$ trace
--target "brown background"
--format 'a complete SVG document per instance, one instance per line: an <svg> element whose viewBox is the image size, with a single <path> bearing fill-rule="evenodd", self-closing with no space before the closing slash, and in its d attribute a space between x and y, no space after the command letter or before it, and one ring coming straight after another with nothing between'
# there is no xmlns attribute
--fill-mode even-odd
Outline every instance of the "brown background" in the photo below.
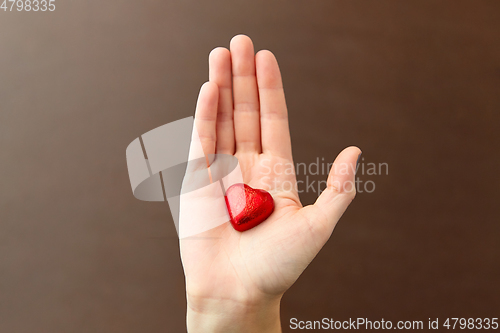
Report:
<svg viewBox="0 0 500 333"><path fill-rule="evenodd" d="M198 89L208 76L207 54L214 46L228 46L231 36L243 32L253 37L257 49L272 49L280 62L288 101L294 156L297 162L314 162L318 156L331 161L342 148L355 144L363 150L364 163L389 163L389 175L360 177L377 183L375 193L360 193L339 224L328 244L285 296L281 307L285 333L291 317L309 321L329 317L341 320L360 317L398 321L454 317L500 317L499 167L500 53L500 1L192 1L57 1L55 13L0 12L0 333L117 332L185 332L183 276L175 230L166 204L140 202L132 197L125 161L125 147L137 136L155 127L193 114ZM314 202L315 193L302 195L305 204Z"/></svg>

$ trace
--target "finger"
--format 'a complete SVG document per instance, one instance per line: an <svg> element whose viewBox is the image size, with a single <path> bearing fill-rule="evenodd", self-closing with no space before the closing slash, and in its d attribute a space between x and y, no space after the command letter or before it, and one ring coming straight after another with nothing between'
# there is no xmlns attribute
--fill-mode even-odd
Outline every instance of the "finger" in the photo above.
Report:
<svg viewBox="0 0 500 333"><path fill-rule="evenodd" d="M209 81L217 84L219 91L219 97L216 127L216 134L217 138L216 147L216 152L222 154L234 154L234 147L235 143L234 134L233 113L231 57L228 49L219 47L211 51L209 58Z"/></svg>
<svg viewBox="0 0 500 333"><path fill-rule="evenodd" d="M236 146L236 151L261 153L261 144L259 106L259 101L255 71L255 60L253 44L249 37L242 35L237 35L231 41L230 48L232 64L233 84L234 114L234 123Z"/></svg>
<svg viewBox="0 0 500 333"><path fill-rule="evenodd" d="M195 124L204 154L207 155L215 153L216 139L216 125L218 101L219 94L218 93L218 88L216 84L211 82L206 82L201 88L198 98L195 115Z"/></svg>
<svg viewBox="0 0 500 333"><path fill-rule="evenodd" d="M356 147L348 147L339 154L331 168L327 182L327 188L321 194L312 207L314 209L309 209L308 213L316 216L309 219L317 222L315 225L325 237L329 237L336 224L354 198L356 193L355 179L356 167L356 163L362 151Z"/></svg>
<svg viewBox="0 0 500 333"><path fill-rule="evenodd" d="M260 116L262 149L263 153L268 153L289 159L293 158L292 157L290 135L289 131L287 110L281 76L278 64L274 55L270 51L264 50L258 52L256 56L256 72L260 103Z"/></svg>

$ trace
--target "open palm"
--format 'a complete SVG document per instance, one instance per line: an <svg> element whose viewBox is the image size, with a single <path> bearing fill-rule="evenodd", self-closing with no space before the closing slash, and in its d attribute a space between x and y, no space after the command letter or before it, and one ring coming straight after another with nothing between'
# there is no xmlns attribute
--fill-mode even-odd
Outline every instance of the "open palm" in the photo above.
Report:
<svg viewBox="0 0 500 333"><path fill-rule="evenodd" d="M257 304L267 299L279 298L292 285L329 238L337 222L356 194L354 188L345 184L354 184L354 169L360 150L355 147L346 148L337 158L328 179L327 187L313 206L302 207L297 193L291 148L287 111L279 67L273 54L268 51L259 51L255 56L252 41L246 36L240 35L232 38L230 50L216 47L209 56L210 80L201 88L196 111L195 122L205 154L230 154L236 156L240 165L244 182L252 187L268 190L274 198L275 210L268 219L256 227L244 232L235 231L229 222L208 231L196 239L181 239L181 256L186 278L188 303L197 304L207 301L229 300L236 303ZM340 164L353 166L342 173L334 170Z"/></svg>

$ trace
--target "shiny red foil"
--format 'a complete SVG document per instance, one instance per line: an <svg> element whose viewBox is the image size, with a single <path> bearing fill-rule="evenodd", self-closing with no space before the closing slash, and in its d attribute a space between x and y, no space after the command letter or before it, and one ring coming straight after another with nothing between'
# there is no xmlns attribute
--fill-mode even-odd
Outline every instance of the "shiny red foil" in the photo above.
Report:
<svg viewBox="0 0 500 333"><path fill-rule="evenodd" d="M270 193L264 190L254 189L246 184L238 183L231 186L226 190L225 197L226 204L230 218L230 221L234 229L241 232L248 230L256 226L268 218L274 210L274 201Z"/></svg>

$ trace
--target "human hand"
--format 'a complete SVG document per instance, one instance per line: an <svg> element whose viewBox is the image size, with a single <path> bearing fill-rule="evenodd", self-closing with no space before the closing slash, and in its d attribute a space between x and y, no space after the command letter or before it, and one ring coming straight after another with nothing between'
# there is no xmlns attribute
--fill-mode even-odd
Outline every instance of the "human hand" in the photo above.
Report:
<svg viewBox="0 0 500 333"><path fill-rule="evenodd" d="M327 186L314 204L302 208L297 191L295 173L290 171L293 164L286 103L278 63L270 51L260 51L255 56L252 42L247 36L239 35L231 39L230 50L216 47L209 56L210 79L201 89L196 109L195 122L205 155L228 154L236 156L241 168L244 183L256 188L268 190L274 198L275 209L268 219L254 228L244 232L235 231L229 222L207 231L195 240L187 238L180 241L181 256L186 278L186 290L188 306L187 324L189 332L280 332L279 306L282 295L296 280L328 240L337 222L355 196L354 182L356 161L361 152L357 147L348 147L338 155L328 177Z"/></svg>

